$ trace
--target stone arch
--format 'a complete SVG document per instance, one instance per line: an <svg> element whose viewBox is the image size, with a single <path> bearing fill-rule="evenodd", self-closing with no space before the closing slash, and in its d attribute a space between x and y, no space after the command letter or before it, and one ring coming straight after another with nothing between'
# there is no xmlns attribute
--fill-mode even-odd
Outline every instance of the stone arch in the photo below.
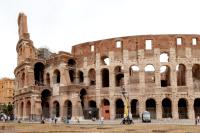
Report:
<svg viewBox="0 0 200 133"><path fill-rule="evenodd" d="M95 68L94 70L93 68L89 70L88 74L89 80L89 84L92 85L96 85L96 73Z"/></svg>
<svg viewBox="0 0 200 133"><path fill-rule="evenodd" d="M131 102L131 109L132 117L135 118L139 118L139 101L136 99L132 99Z"/></svg>
<svg viewBox="0 0 200 133"><path fill-rule="evenodd" d="M185 86L186 84L186 68L184 64L180 64L176 66L177 74L177 86Z"/></svg>
<svg viewBox="0 0 200 133"><path fill-rule="evenodd" d="M103 99L101 102L102 112L102 116L105 118L103 119L109 120L110 118L110 103L108 99Z"/></svg>
<svg viewBox="0 0 200 133"><path fill-rule="evenodd" d="M195 118L198 116L200 116L200 98L196 98L194 101L194 108Z"/></svg>
<svg viewBox="0 0 200 133"><path fill-rule="evenodd" d="M21 78L21 84L22 82L21 87L24 87L25 83L25 73L23 71Z"/></svg>
<svg viewBox="0 0 200 133"><path fill-rule="evenodd" d="M56 70L54 70L53 74L53 78L54 84L60 83L61 75L60 76L60 72L57 68Z"/></svg>
<svg viewBox="0 0 200 133"><path fill-rule="evenodd" d="M115 108L116 116L115 114L116 118L123 118L124 116L124 103L122 99L120 98L116 100L115 104Z"/></svg>
<svg viewBox="0 0 200 133"><path fill-rule="evenodd" d="M82 109L84 109L85 105L85 104L86 98L85 100L87 93L88 92L84 89L81 89L80 93L80 97Z"/></svg>
<svg viewBox="0 0 200 133"><path fill-rule="evenodd" d="M155 69L153 65L148 64L148 65L145 66L145 83L155 83Z"/></svg>
<svg viewBox="0 0 200 133"><path fill-rule="evenodd" d="M54 101L53 104L53 113L56 117L60 117L60 105L58 101Z"/></svg>
<svg viewBox="0 0 200 133"><path fill-rule="evenodd" d="M42 116L45 118L50 118L50 107L49 107L51 92L47 89L46 89L42 91L41 96L41 102L42 112Z"/></svg>
<svg viewBox="0 0 200 133"><path fill-rule="evenodd" d="M50 74L48 73L46 73L46 83L49 87L50 85Z"/></svg>
<svg viewBox="0 0 200 133"><path fill-rule="evenodd" d="M104 65L109 65L109 62L110 60L108 56L102 56L101 59L101 64Z"/></svg>
<svg viewBox="0 0 200 133"><path fill-rule="evenodd" d="M24 102L21 102L20 107L20 117L23 118L24 114L23 110L24 108Z"/></svg>
<svg viewBox="0 0 200 133"><path fill-rule="evenodd" d="M78 72L79 82L79 83L83 83L84 81L84 73L83 72L79 70Z"/></svg>
<svg viewBox="0 0 200 133"><path fill-rule="evenodd" d="M162 118L172 118L172 104L170 99L168 98L164 98L162 101Z"/></svg>
<svg viewBox="0 0 200 133"><path fill-rule="evenodd" d="M75 71L73 70L69 70L69 77L72 84L75 80Z"/></svg>
<svg viewBox="0 0 200 133"><path fill-rule="evenodd" d="M34 74L35 84L38 85L43 85L44 83L44 78L43 80L44 76L43 73L44 75L44 69L45 67L43 63L39 62L37 62L34 66Z"/></svg>
<svg viewBox="0 0 200 133"><path fill-rule="evenodd" d="M152 119L156 119L156 101L154 99L150 98L146 100L146 110L150 112L151 116Z"/></svg>
<svg viewBox="0 0 200 133"><path fill-rule="evenodd" d="M109 70L107 68L103 68L101 71L102 87L109 87Z"/></svg>
<svg viewBox="0 0 200 133"><path fill-rule="evenodd" d="M194 64L192 68L192 72L193 82L194 90L196 91L200 91L200 65L198 64Z"/></svg>
<svg viewBox="0 0 200 133"><path fill-rule="evenodd" d="M90 108L96 108L97 106L96 107L96 102L94 100L90 100L88 104Z"/></svg>
<svg viewBox="0 0 200 133"><path fill-rule="evenodd" d="M170 86L170 67L166 65L162 66L160 68L160 76L161 82L160 80L161 84L161 87L165 87Z"/></svg>
<svg viewBox="0 0 200 133"><path fill-rule="evenodd" d="M132 65L131 67L130 65L129 72L130 77L130 81L131 85L133 83L139 83L139 67L136 65Z"/></svg>
<svg viewBox="0 0 200 133"><path fill-rule="evenodd" d="M188 103L186 99L184 98L180 98L178 102L178 107L179 119L188 119Z"/></svg>
<svg viewBox="0 0 200 133"><path fill-rule="evenodd" d="M64 116L66 116L66 118L71 119L72 115L72 102L70 100L66 100L64 103L64 109L63 113L64 111Z"/></svg>
<svg viewBox="0 0 200 133"><path fill-rule="evenodd" d="M67 66L74 67L75 67L76 63L77 62L73 59L69 59L67 63L69 65Z"/></svg>
<svg viewBox="0 0 200 133"><path fill-rule="evenodd" d="M122 79L124 78L124 74L121 66L117 66L114 68L115 80L115 85L117 86L121 86L122 84Z"/></svg>
<svg viewBox="0 0 200 133"><path fill-rule="evenodd" d="M99 110L97 108L96 101L92 100L91 99L88 103L89 108L88 109L88 114L89 118L88 116L89 119L94 118L98 118L99 111L98 113ZM85 112L84 114L86 114Z"/></svg>
<svg viewBox="0 0 200 133"><path fill-rule="evenodd" d="M168 52L162 52L160 55L160 62L169 62L169 56Z"/></svg>
<svg viewBox="0 0 200 133"><path fill-rule="evenodd" d="M31 115L31 102L29 101L27 101L26 106L26 117L27 115L30 121Z"/></svg>

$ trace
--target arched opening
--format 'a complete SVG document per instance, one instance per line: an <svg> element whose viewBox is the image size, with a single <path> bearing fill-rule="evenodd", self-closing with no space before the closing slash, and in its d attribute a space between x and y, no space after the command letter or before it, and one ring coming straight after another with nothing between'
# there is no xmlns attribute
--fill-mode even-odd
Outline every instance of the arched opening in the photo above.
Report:
<svg viewBox="0 0 200 133"><path fill-rule="evenodd" d="M102 70L102 87L109 87L109 70L105 68L103 69Z"/></svg>
<svg viewBox="0 0 200 133"><path fill-rule="evenodd" d="M114 70L115 76L115 85L117 86L121 86L122 84L122 82L121 82L124 77L124 74L122 69L121 66L117 66L117 68L116 66Z"/></svg>
<svg viewBox="0 0 200 133"><path fill-rule="evenodd" d="M53 74L54 80L54 84L56 84L60 83L60 72L57 68L54 72L54 76Z"/></svg>
<svg viewBox="0 0 200 133"><path fill-rule="evenodd" d="M117 99L115 104L116 112L116 119L119 118L123 118L124 114L124 101L123 103L122 99L118 99L118 101Z"/></svg>
<svg viewBox="0 0 200 133"><path fill-rule="evenodd" d="M90 85L96 85L96 73L94 69L90 69L88 73L89 81Z"/></svg>
<svg viewBox="0 0 200 133"><path fill-rule="evenodd" d="M69 74L71 83L73 83L74 82L75 74L74 70L69 70Z"/></svg>
<svg viewBox="0 0 200 133"><path fill-rule="evenodd" d="M91 118L98 118L98 114L99 114L98 109L97 109L96 102L92 100L89 101L88 105L89 105L89 107L88 109L87 112L85 112L85 114L88 113L87 115L90 120ZM86 110L85 111L86 111Z"/></svg>
<svg viewBox="0 0 200 133"><path fill-rule="evenodd" d="M198 64L194 64L192 68L193 84L195 92L196 91L200 91L200 65Z"/></svg>
<svg viewBox="0 0 200 133"><path fill-rule="evenodd" d="M50 111L49 104L50 100L49 102L51 94L51 92L49 90L46 89L42 91L41 96L41 100L42 112L42 116L45 118L50 118Z"/></svg>
<svg viewBox="0 0 200 133"><path fill-rule="evenodd" d="M164 53L160 54L160 62L169 62L169 57L168 53Z"/></svg>
<svg viewBox="0 0 200 133"><path fill-rule="evenodd" d="M178 103L178 107L179 119L188 119L188 115L187 112L188 114L187 105L187 101L185 99L181 98L182 99L179 99Z"/></svg>
<svg viewBox="0 0 200 133"><path fill-rule="evenodd" d="M21 80L21 84L22 82L21 87L23 88L25 84L25 73L22 73Z"/></svg>
<svg viewBox="0 0 200 133"><path fill-rule="evenodd" d="M66 117L66 118L71 119L72 115L72 102L70 100L66 100L64 104L64 113Z"/></svg>
<svg viewBox="0 0 200 133"><path fill-rule="evenodd" d="M84 81L84 75L82 71L79 71L78 74L79 79L79 83L83 83Z"/></svg>
<svg viewBox="0 0 200 133"><path fill-rule="evenodd" d="M86 90L85 89L81 89L80 93L80 97L82 109L84 109L85 103L85 98L87 94Z"/></svg>
<svg viewBox="0 0 200 133"><path fill-rule="evenodd" d="M76 63L74 59L69 59L67 64L69 65L67 66L74 67L75 67Z"/></svg>
<svg viewBox="0 0 200 133"><path fill-rule="evenodd" d="M133 99L131 102L131 109L132 117L135 118L139 118L139 103L137 99Z"/></svg>
<svg viewBox="0 0 200 133"><path fill-rule="evenodd" d="M104 65L109 65L109 61L110 61L108 56L102 56L101 59L101 64Z"/></svg>
<svg viewBox="0 0 200 133"><path fill-rule="evenodd" d="M139 83L139 67L135 65L134 65L130 67L129 70L130 78L130 82L131 84L138 83Z"/></svg>
<svg viewBox="0 0 200 133"><path fill-rule="evenodd" d="M54 101L53 104L53 112L54 116L59 117L60 115L60 106L58 101Z"/></svg>
<svg viewBox="0 0 200 133"><path fill-rule="evenodd" d="M160 73L161 83L161 87L165 87L170 86L170 68L167 66L161 66L160 69Z"/></svg>
<svg viewBox="0 0 200 133"><path fill-rule="evenodd" d="M87 93L85 89L81 89L80 94L81 105L83 113L85 119L88 119L87 115L88 116L88 114L87 114L88 112L86 108L86 103L87 105L86 101L86 97ZM85 112L85 110L86 110L86 111Z"/></svg>
<svg viewBox="0 0 200 133"><path fill-rule="evenodd" d="M146 102L146 110L150 112L151 116L152 119L156 119L156 101L153 99L148 99Z"/></svg>
<svg viewBox="0 0 200 133"><path fill-rule="evenodd" d="M177 74L177 86L185 86L186 84L186 69L185 65L181 64L180 64L176 66Z"/></svg>
<svg viewBox="0 0 200 133"><path fill-rule="evenodd" d="M110 104L109 100L105 99L103 99L101 103L102 107L102 116L103 116L105 120L109 120L110 118Z"/></svg>
<svg viewBox="0 0 200 133"><path fill-rule="evenodd" d="M22 119L24 114L23 113L24 104L25 103L21 102L20 111L20 116Z"/></svg>
<svg viewBox="0 0 200 133"><path fill-rule="evenodd" d="M43 80L44 82L43 78L44 70L44 64L40 62L39 62L35 64L34 69L35 84L36 85L44 85Z"/></svg>
<svg viewBox="0 0 200 133"><path fill-rule="evenodd" d="M155 83L155 69L153 65L146 65L145 68L145 83Z"/></svg>
<svg viewBox="0 0 200 133"><path fill-rule="evenodd" d="M26 104L26 114L28 117L30 121L31 119L31 102L29 100Z"/></svg>
<svg viewBox="0 0 200 133"><path fill-rule="evenodd" d="M172 118L172 111L171 104L171 100L167 98L166 98L162 100L162 118Z"/></svg>
<svg viewBox="0 0 200 133"><path fill-rule="evenodd" d="M194 101L194 106L195 118L198 116L200 116L200 98L196 98Z"/></svg>
<svg viewBox="0 0 200 133"><path fill-rule="evenodd" d="M89 107L92 108L96 108L96 102L92 100L90 101L89 102Z"/></svg>
<svg viewBox="0 0 200 133"><path fill-rule="evenodd" d="M47 86L50 86L50 74L48 72L46 75L46 82Z"/></svg>

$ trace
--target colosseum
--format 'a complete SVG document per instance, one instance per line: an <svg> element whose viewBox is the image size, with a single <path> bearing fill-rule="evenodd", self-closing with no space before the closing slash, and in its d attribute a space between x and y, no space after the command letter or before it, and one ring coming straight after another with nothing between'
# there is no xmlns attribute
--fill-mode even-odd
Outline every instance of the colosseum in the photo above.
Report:
<svg viewBox="0 0 200 133"><path fill-rule="evenodd" d="M61 51L57 53L53 53L45 48L35 48L29 36L27 25L27 18L25 14L20 13L18 18L19 36L19 40L17 44L16 49L18 55L17 62L17 66L14 71L16 77L14 102L15 106L15 116L20 119L27 120L39 120L42 118L47 118L57 117L60 119L68 117L74 119L77 117L84 119L90 119L92 117L98 118L102 116L106 119L115 119L122 118L124 113L124 107L127 106L129 111L135 119L139 118L142 112L146 110L150 112L153 119L163 119L167 118L176 119L193 119L200 114L200 39L200 35L187 35L183 34L163 35L144 35L120 37L84 43L72 46L71 53ZM123 93L128 99L128 103L124 97Z"/></svg>

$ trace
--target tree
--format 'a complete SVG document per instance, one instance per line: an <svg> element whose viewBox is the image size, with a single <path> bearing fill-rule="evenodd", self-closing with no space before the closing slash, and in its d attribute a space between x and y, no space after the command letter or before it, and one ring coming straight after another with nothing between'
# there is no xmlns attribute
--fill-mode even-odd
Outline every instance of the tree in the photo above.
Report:
<svg viewBox="0 0 200 133"><path fill-rule="evenodd" d="M8 116L13 115L13 111L14 107L12 104L5 104L1 106L1 112L7 115Z"/></svg>

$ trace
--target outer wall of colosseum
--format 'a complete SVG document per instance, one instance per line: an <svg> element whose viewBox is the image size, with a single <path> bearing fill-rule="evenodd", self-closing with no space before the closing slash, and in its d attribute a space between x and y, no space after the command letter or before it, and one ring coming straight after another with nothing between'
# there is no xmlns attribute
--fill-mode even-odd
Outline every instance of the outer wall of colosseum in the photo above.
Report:
<svg viewBox="0 0 200 133"><path fill-rule="evenodd" d="M29 37L26 21L26 16L21 14L19 29L22 33L19 32L19 41L17 45L18 59L18 65L15 70L16 81L15 98L15 114L17 118L33 120L38 119L42 117L49 118L55 117L64 118L68 117L72 118L79 117L87 119L94 117L104 116L105 119L113 119L122 118L124 113L124 107L127 103L122 94L123 91L128 98L128 106L133 118L139 118L142 112L146 110L151 113L152 118L157 119L169 118L176 119L193 119L200 114L200 39L200 35L148 35L121 37L85 43L73 46L71 54L66 52L52 53L45 49L36 49Z"/></svg>

